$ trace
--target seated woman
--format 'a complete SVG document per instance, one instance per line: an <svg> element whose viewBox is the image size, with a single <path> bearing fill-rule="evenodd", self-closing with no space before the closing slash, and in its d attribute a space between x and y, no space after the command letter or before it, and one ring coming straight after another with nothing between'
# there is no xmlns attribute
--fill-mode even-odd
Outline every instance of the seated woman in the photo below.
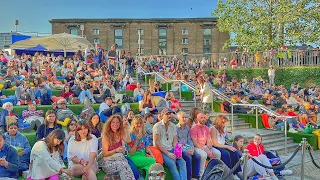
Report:
<svg viewBox="0 0 320 180"><path fill-rule="evenodd" d="M17 99L17 105L23 104L34 103L35 105L35 92L33 88L31 88L30 83L28 80L23 80L23 81L22 85L18 86L16 90L15 91L15 95Z"/></svg>
<svg viewBox="0 0 320 180"><path fill-rule="evenodd" d="M264 147L262 144L262 137L260 134L256 134L254 137L253 141L249 142L249 143L246 148L251 156L257 160L261 163L267 166L271 166L271 164L269 161L269 160L265 154L264 156ZM265 177L270 177L271 180L278 180L278 179L273 170L273 169L264 168L260 166L257 166L255 162L249 160L248 163L248 170L247 174L248 176L252 176L256 174L257 173Z"/></svg>
<svg viewBox="0 0 320 180"><path fill-rule="evenodd" d="M94 113L89 119L88 124L87 122L90 131L91 133L91 134L95 135L98 140L99 144L99 149L101 149L102 145L101 139L102 139L101 135L103 126L102 120L100 118L98 114Z"/></svg>
<svg viewBox="0 0 320 180"><path fill-rule="evenodd" d="M134 82L132 78L131 78L129 74L126 74L125 78L122 80L123 85L122 86L124 89L128 84L132 84Z"/></svg>
<svg viewBox="0 0 320 180"><path fill-rule="evenodd" d="M154 114L156 113L156 108L155 103L152 99L151 92L148 90L147 89L142 100L141 101L140 105L139 106L139 110L141 113L143 115L150 112Z"/></svg>
<svg viewBox="0 0 320 180"><path fill-rule="evenodd" d="M42 117L44 112L42 111L44 110L36 110L36 105L34 104L29 104L27 110L23 110L22 112L23 122L26 123L30 124L30 128L36 130L44 121L44 117Z"/></svg>
<svg viewBox="0 0 320 180"><path fill-rule="evenodd" d="M217 116L213 124L212 123L210 134L211 132L211 137L213 146L221 152L221 160L231 169L234 167L240 158L240 157L235 148L232 146L226 144L226 139L225 137L227 134L226 128L226 124L228 120L226 116L220 115L218 116ZM238 167L234 173L235 174L240 171L242 170Z"/></svg>
<svg viewBox="0 0 320 180"><path fill-rule="evenodd" d="M122 143L123 140L126 143L130 143L131 141L129 126L128 122L123 122L120 115L112 115L108 120L103 130L102 143L103 161L98 163L102 165L102 169L106 174L106 178L111 175L111 176L116 173L120 173L120 179L134 180L134 175L126 159L123 154L125 152L125 148Z"/></svg>
<svg viewBox="0 0 320 180"><path fill-rule="evenodd" d="M67 74L67 75L64 79L64 84L70 86L72 88L75 84L75 79L73 75L73 71L69 71Z"/></svg>
<svg viewBox="0 0 320 180"><path fill-rule="evenodd" d="M68 166L70 170L72 176L78 177L82 177L82 179L93 180L97 180L96 174L98 171L98 164L96 158L98 151L98 140L95 136L90 133L89 125L84 121L80 121L75 132L75 136L71 137L69 141L68 148Z"/></svg>
<svg viewBox="0 0 320 180"><path fill-rule="evenodd" d="M95 101L95 102L100 103L102 103L105 99L106 95L102 89L100 88L100 84L99 82L95 82L94 80L93 85L93 86L90 90L91 95L92 94Z"/></svg>
<svg viewBox="0 0 320 180"><path fill-rule="evenodd" d="M52 98L53 102L57 102L58 100L63 98L67 100L70 104L73 104L75 96L73 92L70 87L71 86L65 85L59 97L57 97L53 96Z"/></svg>
<svg viewBox="0 0 320 180"><path fill-rule="evenodd" d="M161 88L160 84L161 85L159 81L157 81L156 83L155 81L155 85L154 83L155 87L154 92L156 92L165 91Z"/></svg>
<svg viewBox="0 0 320 180"><path fill-rule="evenodd" d="M0 179L5 178L18 178L19 162L18 154L15 148L11 146L6 143L6 136L0 131L0 174Z"/></svg>
<svg viewBox="0 0 320 180"><path fill-rule="evenodd" d="M144 93L144 91L140 82L137 82L137 86L134 90L134 100L137 101L138 101L138 97L137 99L138 96L143 97Z"/></svg>
<svg viewBox="0 0 320 180"><path fill-rule="evenodd" d="M31 148L29 143L26 137L18 131L18 127L17 123L10 123L12 124L8 124L8 126L7 133L5 133L6 139L6 144L10 145L15 148L18 153L19 165L19 174L22 174L23 171L27 171L29 169L30 159Z"/></svg>
<svg viewBox="0 0 320 180"><path fill-rule="evenodd" d="M68 122L67 128L66 135L64 142L64 146L65 146L64 150L63 159L66 160L67 158L68 143L71 137L74 136L75 136L75 132L77 128L78 124L78 122L76 120L72 119Z"/></svg>
<svg viewBox="0 0 320 180"><path fill-rule="evenodd" d="M136 115L133 119L131 126L131 131L130 135L132 141L126 145L127 151L129 151L128 157L130 158L139 169L141 169L145 170L147 174L145 178L148 179L148 171L151 165L155 163L156 163L155 158L150 149L149 150L149 146L151 146L151 144L146 133L144 126L143 119L141 115ZM150 157L148 157L147 153L148 153Z"/></svg>
<svg viewBox="0 0 320 180"><path fill-rule="evenodd" d="M125 116L123 116L123 119L127 121L131 124L131 123L135 116L133 110L130 110L126 112Z"/></svg>
<svg viewBox="0 0 320 180"><path fill-rule="evenodd" d="M47 137L43 139L36 142L33 147L31 151L30 159L31 159L29 172L29 176L26 180L41 179L59 180L59 174L61 173L70 174L70 170L66 169L61 159L62 153L63 155L65 134L63 130L59 129L55 129L49 133Z"/></svg>
<svg viewBox="0 0 320 180"><path fill-rule="evenodd" d="M40 140L47 137L49 133L56 129L60 129L63 127L59 124L57 124L57 121L55 112L52 110L48 110L45 115L45 119L44 123L40 125L37 131L36 136L37 140Z"/></svg>
<svg viewBox="0 0 320 180"><path fill-rule="evenodd" d="M12 114L13 109L13 105L11 102L7 102L3 104L2 109L3 109L0 114L0 132L1 130L6 131L6 126L7 124L6 125L7 121L6 123L7 116L13 116L17 119L18 119L17 115L13 113Z"/></svg>
<svg viewBox="0 0 320 180"><path fill-rule="evenodd" d="M175 98L173 92L168 92L166 96L166 99L169 104L170 108L175 112L176 112L180 111L182 106L180 102L176 99Z"/></svg>

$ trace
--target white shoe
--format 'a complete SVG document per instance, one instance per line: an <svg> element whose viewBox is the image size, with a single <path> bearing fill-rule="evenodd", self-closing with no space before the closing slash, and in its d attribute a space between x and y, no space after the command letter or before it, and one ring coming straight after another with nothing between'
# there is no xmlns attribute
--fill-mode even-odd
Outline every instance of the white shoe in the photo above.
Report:
<svg viewBox="0 0 320 180"><path fill-rule="evenodd" d="M32 101L32 103L36 105L36 101Z"/></svg>
<svg viewBox="0 0 320 180"><path fill-rule="evenodd" d="M21 104L19 100L16 105L16 106L20 106Z"/></svg>
<svg viewBox="0 0 320 180"><path fill-rule="evenodd" d="M293 173L293 171L291 170L282 170L281 172L280 170L280 175L292 175Z"/></svg>
<svg viewBox="0 0 320 180"><path fill-rule="evenodd" d="M296 129L297 131L302 132L304 129L300 127Z"/></svg>
<svg viewBox="0 0 320 180"><path fill-rule="evenodd" d="M95 104L97 102L93 99L91 100L92 104Z"/></svg>
<svg viewBox="0 0 320 180"><path fill-rule="evenodd" d="M293 128L290 128L288 132L293 133L297 133L298 131Z"/></svg>

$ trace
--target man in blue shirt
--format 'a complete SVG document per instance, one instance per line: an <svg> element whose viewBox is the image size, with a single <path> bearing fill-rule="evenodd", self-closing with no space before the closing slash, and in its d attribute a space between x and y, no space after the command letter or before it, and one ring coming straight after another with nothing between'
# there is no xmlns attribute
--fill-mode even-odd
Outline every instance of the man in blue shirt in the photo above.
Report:
<svg viewBox="0 0 320 180"><path fill-rule="evenodd" d="M19 168L18 164L19 164L18 158L18 154L16 150L12 147L9 145L5 143L5 136L1 131L0 133L0 180L2 176L3 177L16 178L18 177L17 173Z"/></svg>

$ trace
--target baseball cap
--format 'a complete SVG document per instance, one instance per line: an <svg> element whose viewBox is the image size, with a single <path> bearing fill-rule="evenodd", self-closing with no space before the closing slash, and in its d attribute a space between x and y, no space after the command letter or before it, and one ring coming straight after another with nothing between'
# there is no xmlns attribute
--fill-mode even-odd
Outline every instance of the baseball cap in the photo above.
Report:
<svg viewBox="0 0 320 180"><path fill-rule="evenodd" d="M148 174L150 175L150 174L154 173L158 174L159 173L165 173L164 168L161 164L157 163L154 164L150 166Z"/></svg>
<svg viewBox="0 0 320 180"><path fill-rule="evenodd" d="M168 108L164 108L161 112L162 114L173 113L173 111L172 110Z"/></svg>

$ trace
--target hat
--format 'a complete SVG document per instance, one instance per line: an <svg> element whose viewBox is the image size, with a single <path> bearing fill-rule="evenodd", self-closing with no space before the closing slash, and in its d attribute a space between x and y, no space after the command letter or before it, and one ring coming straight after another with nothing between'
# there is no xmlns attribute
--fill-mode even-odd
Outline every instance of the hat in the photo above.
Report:
<svg viewBox="0 0 320 180"><path fill-rule="evenodd" d="M161 164L157 163L154 164L150 166L148 174L150 174L154 171L156 171L156 173L161 173L165 172L164 169L164 168Z"/></svg>
<svg viewBox="0 0 320 180"><path fill-rule="evenodd" d="M161 112L162 114L173 113L173 111L172 110L168 108L164 108Z"/></svg>

